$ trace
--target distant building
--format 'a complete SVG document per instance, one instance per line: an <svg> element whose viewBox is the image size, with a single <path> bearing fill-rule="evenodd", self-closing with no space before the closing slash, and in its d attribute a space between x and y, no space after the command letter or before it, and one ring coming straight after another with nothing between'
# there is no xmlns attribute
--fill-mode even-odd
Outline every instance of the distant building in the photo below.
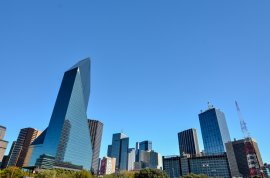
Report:
<svg viewBox="0 0 270 178"><path fill-rule="evenodd" d="M266 178L270 178L270 164L264 164L263 172L266 177Z"/></svg>
<svg viewBox="0 0 270 178"><path fill-rule="evenodd" d="M179 149L180 155L184 154L199 155L200 153L199 146L198 142L196 129L194 129L192 128L178 133L178 137Z"/></svg>
<svg viewBox="0 0 270 178"><path fill-rule="evenodd" d="M16 144L15 144L8 161L7 166L11 166L22 167L27 153L28 149L31 144L41 133L41 131L39 131L33 128L25 128L21 129L17 139Z"/></svg>
<svg viewBox="0 0 270 178"><path fill-rule="evenodd" d="M128 171L134 170L135 155L135 148L129 148L128 153Z"/></svg>
<svg viewBox="0 0 270 178"><path fill-rule="evenodd" d="M163 156L162 159L163 165L163 169L167 174L169 177L170 178L179 178L181 175L181 169L180 164L181 166L181 160L179 156Z"/></svg>
<svg viewBox="0 0 270 178"><path fill-rule="evenodd" d="M116 158L106 157L104 157L101 161L100 171L100 175L106 175L115 173L116 165Z"/></svg>
<svg viewBox="0 0 270 178"><path fill-rule="evenodd" d="M97 120L94 120L88 119L88 123L89 127L91 140L93 153L92 158L92 169L93 173L97 175L98 173L99 161L100 149L102 136L103 128L103 123Z"/></svg>
<svg viewBox="0 0 270 178"><path fill-rule="evenodd" d="M209 105L207 110L199 114L199 118L202 135L204 147L205 154L210 154L208 155L215 154L221 154L225 152L226 152L225 146L225 142L226 143L230 141L230 136L226 121L226 119L224 113L220 110L215 108L211 105Z"/></svg>
<svg viewBox="0 0 270 178"><path fill-rule="evenodd" d="M117 134L113 134L112 141L112 145L109 145L108 148L108 152L107 150L108 155L106 155L114 158L116 158L116 169L117 173L119 171L127 170L128 168L128 153L129 143L129 139L125 134L121 133L115 133Z"/></svg>
<svg viewBox="0 0 270 178"><path fill-rule="evenodd" d="M140 151L142 150L143 151L151 151L152 149L152 141L146 140L141 142L136 142L136 149L135 147L136 151L136 157L135 161L138 162L139 160Z"/></svg>
<svg viewBox="0 0 270 178"><path fill-rule="evenodd" d="M146 168L158 169L162 169L162 158L160 154L152 150L150 151L145 151L141 150L140 153L139 161L135 162L135 170L138 170Z"/></svg>
<svg viewBox="0 0 270 178"><path fill-rule="evenodd" d="M256 159L259 165L257 165L261 168L263 167L263 163L257 142L253 139L242 139L240 140L236 140L226 143L226 147L228 160L229 161L230 169L233 178L234 177L250 177L250 164L254 164L255 162L250 159ZM247 151L245 147L245 144L249 144L254 146L255 152L256 155L249 156L249 160L251 160L252 161L248 161Z"/></svg>
<svg viewBox="0 0 270 178"><path fill-rule="evenodd" d="M1 166L1 170L2 169L6 168L9 160L12 152L15 146L16 142L17 141L13 141L12 145L10 149L9 154L4 156Z"/></svg>
<svg viewBox="0 0 270 178"><path fill-rule="evenodd" d="M231 178L230 169L229 170L229 165L226 154L224 153L225 154L215 155L202 156L194 157L182 157L181 160L181 169L182 175L185 175L190 173L199 174L204 174L208 176L209 177L214 177Z"/></svg>
<svg viewBox="0 0 270 178"><path fill-rule="evenodd" d="M88 58L77 63L65 72L62 81L48 126L37 139L35 139L29 147L26 158L24 163L24 167L29 169L35 167L37 164L42 167L40 164L45 158L54 157L54 166L58 168L66 166L72 169L81 167L86 170L90 170L92 161L92 147L89 128L88 126L87 111L88 104L90 93L90 59Z"/></svg>
<svg viewBox="0 0 270 178"><path fill-rule="evenodd" d="M2 164L2 160L4 156L8 143L8 141L3 140L6 132L6 127L0 125L0 165Z"/></svg>

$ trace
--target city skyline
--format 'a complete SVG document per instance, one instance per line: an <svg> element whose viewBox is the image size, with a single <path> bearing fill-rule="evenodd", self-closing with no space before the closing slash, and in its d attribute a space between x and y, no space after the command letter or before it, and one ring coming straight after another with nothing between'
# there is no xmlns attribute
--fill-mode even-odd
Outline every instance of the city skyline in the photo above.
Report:
<svg viewBox="0 0 270 178"><path fill-rule="evenodd" d="M95 3L85 2L81 4L64 3L32 4L1 2L0 17L4 25L0 30L1 38L4 43L1 43L0 64L4 66L0 72L0 78L2 82L0 96L0 124L7 127L7 132L5 138L9 143L7 154L12 143L17 137L21 128L32 127L41 130L45 129L49 120L63 71L67 70L70 66L78 60L88 56L92 58L93 66L91 86L91 97L87 114L92 118L99 118L104 124L104 130L100 156L106 155L107 146L111 140L111 135L122 130L130 137L130 144L134 145L136 141L148 139L153 141L156 150L163 155L179 154L177 133L192 127L200 130L198 115L201 109L205 109L207 102L211 102L225 113L231 138L243 139L234 101L238 100L252 137L257 140L264 162L270 162L268 137L269 131L267 121L270 96L268 92L270 88L268 80L270 62L268 53L270 37L268 32L270 28L266 18L270 15L266 4L260 3L254 4L247 1L240 1L227 4L223 2L208 3L172 2L166 4L152 1L141 3L121 2ZM139 131L131 122L143 123L144 129ZM200 148L203 148L201 134L199 130L198 137ZM172 143L170 147L163 146L164 142ZM164 131L162 138L156 132ZM121 3L128 7L121 9ZM47 17L48 11L53 12Z"/></svg>

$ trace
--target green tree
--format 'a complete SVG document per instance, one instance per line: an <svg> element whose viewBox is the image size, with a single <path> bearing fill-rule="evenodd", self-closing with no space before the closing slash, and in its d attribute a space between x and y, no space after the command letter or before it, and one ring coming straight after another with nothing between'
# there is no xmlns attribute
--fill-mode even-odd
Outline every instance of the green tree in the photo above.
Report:
<svg viewBox="0 0 270 178"><path fill-rule="evenodd" d="M56 178L57 172L56 170L44 170L35 175L35 178Z"/></svg>
<svg viewBox="0 0 270 178"><path fill-rule="evenodd" d="M136 172L134 178L168 178L168 176L164 171L157 169L151 169L148 168L140 170L137 174Z"/></svg>
<svg viewBox="0 0 270 178"><path fill-rule="evenodd" d="M203 174L197 174L199 175L193 173L180 177L183 178L207 178L207 176Z"/></svg>
<svg viewBox="0 0 270 178"><path fill-rule="evenodd" d="M75 177L76 178L91 178L92 176L90 172L85 170L81 170L83 171L76 172Z"/></svg>
<svg viewBox="0 0 270 178"><path fill-rule="evenodd" d="M24 171L17 167L15 167L11 166L13 167L8 167L1 171L0 177L3 178L20 178L24 176L25 175L27 174L24 172Z"/></svg>

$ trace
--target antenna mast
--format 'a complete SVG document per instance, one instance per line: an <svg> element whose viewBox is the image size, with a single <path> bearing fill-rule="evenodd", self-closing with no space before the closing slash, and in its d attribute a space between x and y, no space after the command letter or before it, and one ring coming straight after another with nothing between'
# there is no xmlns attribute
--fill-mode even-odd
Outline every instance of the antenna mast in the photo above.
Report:
<svg viewBox="0 0 270 178"><path fill-rule="evenodd" d="M245 122L240 110L240 108L236 100L235 103L237 110L238 115L240 122L241 129L243 134L244 138L250 138L250 134L247 127L246 122Z"/></svg>

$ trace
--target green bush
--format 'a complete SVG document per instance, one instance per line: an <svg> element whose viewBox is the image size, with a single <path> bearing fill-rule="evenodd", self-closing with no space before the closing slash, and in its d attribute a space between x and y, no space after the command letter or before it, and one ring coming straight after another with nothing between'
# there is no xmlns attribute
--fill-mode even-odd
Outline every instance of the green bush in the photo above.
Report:
<svg viewBox="0 0 270 178"><path fill-rule="evenodd" d="M27 174L24 172L24 171L17 167L8 167L6 168L0 172L0 177L3 178L20 178L24 176L25 175Z"/></svg>
<svg viewBox="0 0 270 178"><path fill-rule="evenodd" d="M168 178L168 176L164 171L157 169L152 169L146 168L148 169L144 169L140 170L137 174L136 172L134 178Z"/></svg>

